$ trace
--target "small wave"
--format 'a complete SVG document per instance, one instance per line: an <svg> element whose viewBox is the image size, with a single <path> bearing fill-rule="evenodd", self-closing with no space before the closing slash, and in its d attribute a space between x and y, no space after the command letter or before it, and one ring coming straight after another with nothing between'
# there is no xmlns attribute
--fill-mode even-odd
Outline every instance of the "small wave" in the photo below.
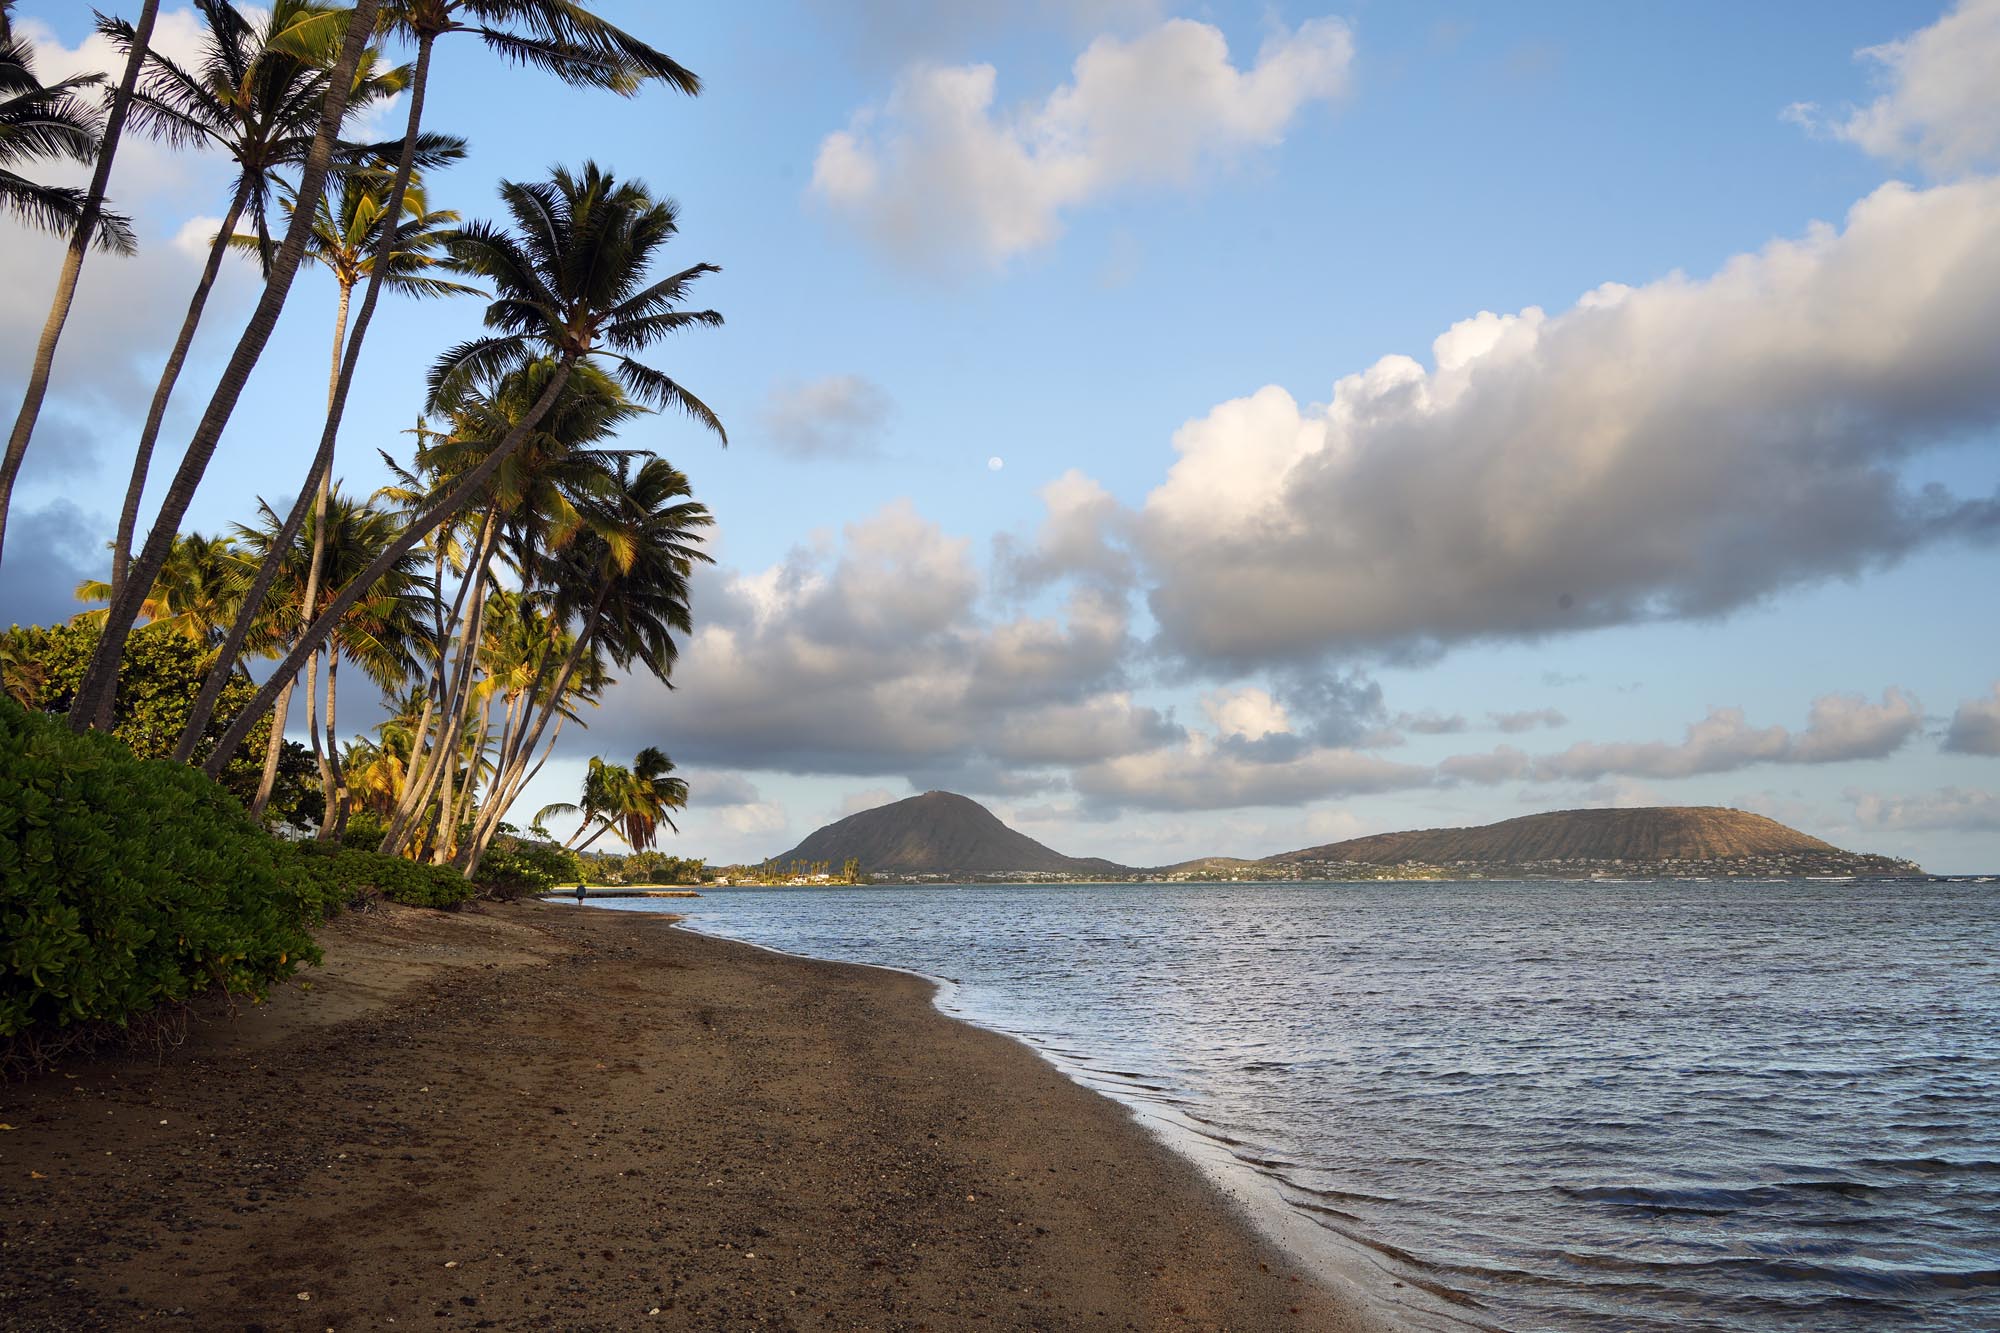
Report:
<svg viewBox="0 0 2000 1333"><path fill-rule="evenodd" d="M1981 1159L1959 1161L1934 1157L1910 1157L1906 1158L1863 1158L1858 1164L1867 1168L1926 1176L1941 1175L1968 1175L2000 1173L2000 1161Z"/></svg>
<svg viewBox="0 0 2000 1333"><path fill-rule="evenodd" d="M1810 1179L1740 1187L1556 1186L1558 1193L1578 1200L1660 1211L1681 1211L1718 1213L1792 1203L1800 1193L1860 1197L1895 1187L1848 1180Z"/></svg>
<svg viewBox="0 0 2000 1333"><path fill-rule="evenodd" d="M1906 1296L2000 1286L2000 1269L1931 1269L1814 1262L1795 1256L1750 1257L1743 1256L1697 1259L1646 1259L1607 1252L1562 1250L1558 1257L1573 1265L1613 1273L1647 1275L1681 1288L1690 1280L1716 1276L1744 1277L1775 1282L1825 1285L1850 1292Z"/></svg>

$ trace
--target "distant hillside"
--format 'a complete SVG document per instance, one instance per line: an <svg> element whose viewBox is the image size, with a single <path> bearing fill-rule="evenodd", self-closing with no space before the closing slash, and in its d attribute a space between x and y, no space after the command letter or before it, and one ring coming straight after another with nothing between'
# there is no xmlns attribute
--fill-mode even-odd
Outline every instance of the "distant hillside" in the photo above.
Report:
<svg viewBox="0 0 2000 1333"><path fill-rule="evenodd" d="M837 867L850 858L858 859L864 872L889 874L1028 872L1121 873L1125 868L1105 860L1065 856L1012 829L979 803L958 794L935 791L850 816L819 829L790 851L775 858L781 865L794 860L826 861Z"/></svg>
<svg viewBox="0 0 2000 1333"><path fill-rule="evenodd" d="M1660 807L1631 809L1582 809L1527 816L1480 827L1424 830L1382 834L1308 848L1267 858L1266 863L1317 861L1388 865L1414 861L1429 864L1519 864L1576 860L1609 861L1728 860L1733 858L1841 854L1840 849L1761 815L1720 807Z"/></svg>

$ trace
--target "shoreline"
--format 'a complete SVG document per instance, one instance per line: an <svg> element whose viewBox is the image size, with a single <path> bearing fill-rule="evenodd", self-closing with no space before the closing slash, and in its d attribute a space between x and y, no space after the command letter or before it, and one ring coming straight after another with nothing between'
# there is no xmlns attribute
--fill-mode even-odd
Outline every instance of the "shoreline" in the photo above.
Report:
<svg viewBox="0 0 2000 1333"><path fill-rule="evenodd" d="M524 904L453 916L391 908L338 921L325 932L327 966L229 1023L207 1023L164 1058L106 1055L0 1091L0 1214L19 1221L0 1235L0 1301L9 1328L215 1327L316 1330L395 1326L582 1329L645 1326L904 1329L999 1328L1365 1330L1389 1325L1361 1296L1322 1285L1256 1230L1237 1204L1118 1103L1073 1081L1026 1043L943 1013L929 981L886 969L799 959L640 917Z"/></svg>
<svg viewBox="0 0 2000 1333"><path fill-rule="evenodd" d="M1088 1065L1023 1034L991 1022L955 1002L964 987L957 980L891 964L826 959L707 931L685 918L672 917L672 927L683 933L807 962L873 970L917 979L932 987L931 1003L943 1016L1010 1040L1086 1091L1124 1107L1139 1126L1170 1148L1238 1209L1259 1234L1384 1328L1405 1333L1462 1333L1493 1328L1465 1313L1463 1296L1405 1267L1391 1267L1390 1254L1366 1241L1319 1224L1300 1211L1273 1176L1237 1154L1226 1141ZM639 916L662 915L618 907L604 909Z"/></svg>

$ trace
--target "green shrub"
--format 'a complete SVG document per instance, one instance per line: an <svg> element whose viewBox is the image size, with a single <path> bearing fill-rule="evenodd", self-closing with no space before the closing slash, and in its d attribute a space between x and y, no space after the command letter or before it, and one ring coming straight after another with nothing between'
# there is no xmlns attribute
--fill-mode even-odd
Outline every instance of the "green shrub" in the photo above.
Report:
<svg viewBox="0 0 2000 1333"><path fill-rule="evenodd" d="M215 657L213 650L159 625L148 625L130 635L120 668L112 733L141 758L170 757L191 713L193 702ZM55 626L17 626L0 632L0 664L4 664L6 692L25 707L58 714L67 712L101 635L98 626L63 623ZM298 822L318 819L321 808L317 768L303 747L287 742L268 814ZM261 720L225 768L221 783L243 802L252 799L261 777L270 721ZM213 719L195 753L197 764L206 760L242 705L257 691L254 683L238 674L224 687Z"/></svg>
<svg viewBox="0 0 2000 1333"><path fill-rule="evenodd" d="M340 841L344 846L372 850L381 846L387 831L386 825L378 815L368 810L360 810L350 814L340 833Z"/></svg>
<svg viewBox="0 0 2000 1333"><path fill-rule="evenodd" d="M63 721L0 698L0 1065L21 1063L85 1030L125 1026L132 1017L212 991L261 997L268 987L319 956L306 927L316 916L280 873L283 852L226 791L194 769L162 760L141 760L111 735L72 735Z"/></svg>
<svg viewBox="0 0 2000 1333"><path fill-rule="evenodd" d="M479 890L492 897L505 899L547 892L561 884L575 884L583 873L581 858L551 841L525 838L508 831L496 836L479 863L475 876Z"/></svg>
<svg viewBox="0 0 2000 1333"><path fill-rule="evenodd" d="M327 915L375 896L410 906L448 909L457 907L478 892L455 868L419 863L360 848L308 841L290 845L284 872L300 899Z"/></svg>

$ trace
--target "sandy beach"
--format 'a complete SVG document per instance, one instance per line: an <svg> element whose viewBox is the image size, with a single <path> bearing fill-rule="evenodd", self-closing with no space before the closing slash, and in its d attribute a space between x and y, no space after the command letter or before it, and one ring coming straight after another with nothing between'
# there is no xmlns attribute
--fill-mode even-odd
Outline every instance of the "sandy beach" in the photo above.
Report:
<svg viewBox="0 0 2000 1333"><path fill-rule="evenodd" d="M662 918L522 903L453 915L386 907L329 926L325 967L232 1021L210 1021L165 1056L99 1056L0 1094L0 1325L12 1330L122 1328L140 1323L205 1330L768 1328L909 1330L1044 1329L1361 1330L1375 1321L1268 1246L1235 1208L1116 1104L1072 1083L1021 1044L938 1014L920 978L780 956L672 929Z"/></svg>

